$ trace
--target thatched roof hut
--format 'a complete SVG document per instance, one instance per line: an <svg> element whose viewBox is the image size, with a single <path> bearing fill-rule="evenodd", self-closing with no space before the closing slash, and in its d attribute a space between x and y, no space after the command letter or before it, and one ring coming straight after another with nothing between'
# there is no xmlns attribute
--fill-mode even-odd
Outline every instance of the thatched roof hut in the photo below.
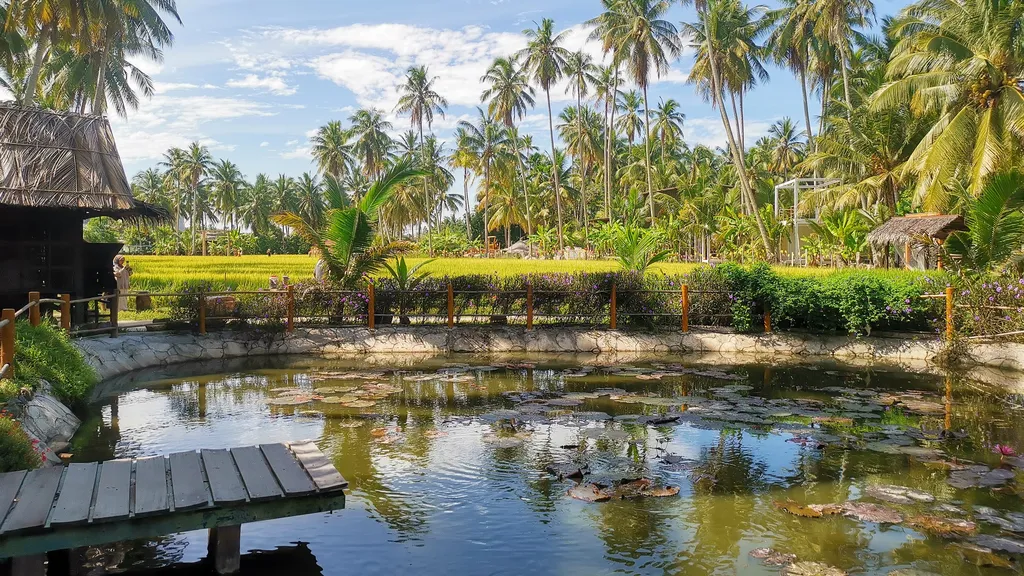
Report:
<svg viewBox="0 0 1024 576"><path fill-rule="evenodd" d="M13 206L78 210L85 218L103 215L119 218L147 218L166 219L170 216L163 210L135 200L116 147L110 125L106 118L18 106L12 103L0 103L0 206Z"/></svg>
<svg viewBox="0 0 1024 576"><path fill-rule="evenodd" d="M886 269L890 264L890 246L902 247L902 254L896 253L896 257L902 260L902 266L907 268L926 269L935 267L942 268L942 263L937 246L942 244L951 233L966 229L963 218L956 215L924 214L913 214L907 216L892 218L868 234L866 239L876 250L882 253Z"/></svg>
<svg viewBox="0 0 1024 576"><path fill-rule="evenodd" d="M26 301L28 291L38 291L48 296L67 293L74 297L91 296L113 289L111 259L122 248L121 244L89 244L83 239L83 220L99 216L135 219L171 219L166 211L134 199L117 150L109 123L105 118L24 107L9 103L0 103L0 305L19 307Z"/></svg>
<svg viewBox="0 0 1024 576"><path fill-rule="evenodd" d="M923 214L915 214L892 218L877 228L871 231L867 236L868 242L875 246L882 246L888 244L902 245L908 243L918 243L923 239L938 240L942 241L952 232L966 229L962 217L955 215Z"/></svg>

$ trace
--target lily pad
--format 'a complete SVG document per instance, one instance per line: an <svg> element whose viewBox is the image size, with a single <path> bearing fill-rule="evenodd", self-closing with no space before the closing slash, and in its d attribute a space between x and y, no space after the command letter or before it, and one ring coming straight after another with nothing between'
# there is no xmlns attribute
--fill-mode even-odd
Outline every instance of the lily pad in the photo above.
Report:
<svg viewBox="0 0 1024 576"><path fill-rule="evenodd" d="M545 470L549 473L561 479L580 479L590 472L589 466L570 463L554 463L546 466Z"/></svg>
<svg viewBox="0 0 1024 576"><path fill-rule="evenodd" d="M794 563L786 566L781 573L785 576L848 576L847 572L838 568L819 562L810 562L805 561Z"/></svg>
<svg viewBox="0 0 1024 576"><path fill-rule="evenodd" d="M372 407L376 405L376 402L371 400L358 400L350 402L344 403L343 402L343 406L350 408L355 408L359 409Z"/></svg>
<svg viewBox="0 0 1024 576"><path fill-rule="evenodd" d="M792 563L796 561L797 556L794 554L779 552L771 548L756 548L749 553L751 557L762 560L763 563L770 566L784 566Z"/></svg>
<svg viewBox="0 0 1024 576"><path fill-rule="evenodd" d="M356 428L364 426L367 422L365 420L353 419L351 420L344 420L336 423L340 428Z"/></svg>
<svg viewBox="0 0 1024 576"><path fill-rule="evenodd" d="M968 536L977 532L977 525L973 522L966 520L945 518L928 515L921 515L909 518L907 522L911 527L930 534L946 538L952 538Z"/></svg>
<svg viewBox="0 0 1024 576"><path fill-rule="evenodd" d="M998 555L990 548L967 542L958 542L953 545L962 558L970 564L982 567L993 567L1011 569L1015 567L1014 563L1011 559Z"/></svg>
<svg viewBox="0 0 1024 576"><path fill-rule="evenodd" d="M879 500L897 504L930 503L935 501L935 497L929 493L903 486L889 485L875 485L865 488L865 494Z"/></svg>
<svg viewBox="0 0 1024 576"><path fill-rule="evenodd" d="M593 484L581 484L573 487L568 490L567 494L571 497L575 499L587 502L601 502L610 500L611 496L602 491L599 487Z"/></svg>
<svg viewBox="0 0 1024 576"><path fill-rule="evenodd" d="M820 518L826 515L838 514L843 509L836 505L803 505L791 500L777 501L774 504L776 508L797 516L809 518Z"/></svg>
<svg viewBox="0 0 1024 576"><path fill-rule="evenodd" d="M881 505L863 502L846 502L842 507L844 515L862 521L883 524L897 524L903 521L903 516L897 511L891 508Z"/></svg>

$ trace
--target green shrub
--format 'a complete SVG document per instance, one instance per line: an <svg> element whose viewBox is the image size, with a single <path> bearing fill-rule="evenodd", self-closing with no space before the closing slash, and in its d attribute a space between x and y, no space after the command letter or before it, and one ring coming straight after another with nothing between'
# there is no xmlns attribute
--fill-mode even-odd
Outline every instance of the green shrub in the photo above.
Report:
<svg viewBox="0 0 1024 576"><path fill-rule="evenodd" d="M0 473L4 473L21 470L38 468L42 462L41 455L35 451L36 441L31 440L18 423L14 420L4 411L0 411Z"/></svg>
<svg viewBox="0 0 1024 576"><path fill-rule="evenodd" d="M84 401L97 381L97 377L93 369L87 364L79 350L72 344L65 333L49 323L43 323L35 327L31 326L27 321L19 321L16 327L15 379L14 383L17 388L35 389L40 379L44 379L52 385L54 395L67 404L74 404Z"/></svg>

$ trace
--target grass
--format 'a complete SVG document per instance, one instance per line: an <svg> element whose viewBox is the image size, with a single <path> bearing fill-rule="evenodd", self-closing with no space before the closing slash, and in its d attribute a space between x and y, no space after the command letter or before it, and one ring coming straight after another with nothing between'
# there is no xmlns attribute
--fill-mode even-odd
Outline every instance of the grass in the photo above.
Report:
<svg viewBox="0 0 1024 576"><path fill-rule="evenodd" d="M241 290L254 290L267 287L270 275L287 276L294 282L311 278L316 260L307 255L277 255L268 257L254 255L239 257L217 256L128 256L129 264L133 267L132 290L158 291L171 289L174 285L187 281L206 280ZM469 258L438 258L422 269L436 276L483 275L516 276L530 274L592 272L608 272L618 270L618 264L612 260L569 261ZM838 273L832 268L797 268L780 266L775 268L779 274L787 276L817 276ZM652 271L672 275L683 275L694 269L697 265L686 263L663 263L655 266ZM882 275L904 275L910 273L903 271L877 271ZM417 257L406 259L412 267L426 259Z"/></svg>
<svg viewBox="0 0 1024 576"><path fill-rule="evenodd" d="M96 374L63 332L56 327L45 322L34 328L27 321L18 321L16 329L15 379L0 381L0 403L24 388L35 389L42 378L50 383L54 394L65 403L73 405L84 401L97 381Z"/></svg>

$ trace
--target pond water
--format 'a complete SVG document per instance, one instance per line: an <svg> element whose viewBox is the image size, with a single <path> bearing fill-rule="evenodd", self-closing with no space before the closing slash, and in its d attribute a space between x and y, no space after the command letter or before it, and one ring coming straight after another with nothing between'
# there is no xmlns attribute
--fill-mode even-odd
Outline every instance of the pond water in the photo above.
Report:
<svg viewBox="0 0 1024 576"><path fill-rule="evenodd" d="M243 574L693 574L1017 574L1024 549L1024 475L1017 470L1024 462L1009 451L1024 445L1019 397L961 377L826 365L774 368L762 365L710 365L685 357L607 366L598 358L454 356L415 361L373 357L352 361L313 359L269 360L211 375L181 376L204 368L176 368L178 378L146 382L97 402L73 443L74 461L87 461L313 438L351 483L345 511L245 525L242 535ZM205 573L206 534L198 532L89 550L93 572L158 569L167 574Z"/></svg>

